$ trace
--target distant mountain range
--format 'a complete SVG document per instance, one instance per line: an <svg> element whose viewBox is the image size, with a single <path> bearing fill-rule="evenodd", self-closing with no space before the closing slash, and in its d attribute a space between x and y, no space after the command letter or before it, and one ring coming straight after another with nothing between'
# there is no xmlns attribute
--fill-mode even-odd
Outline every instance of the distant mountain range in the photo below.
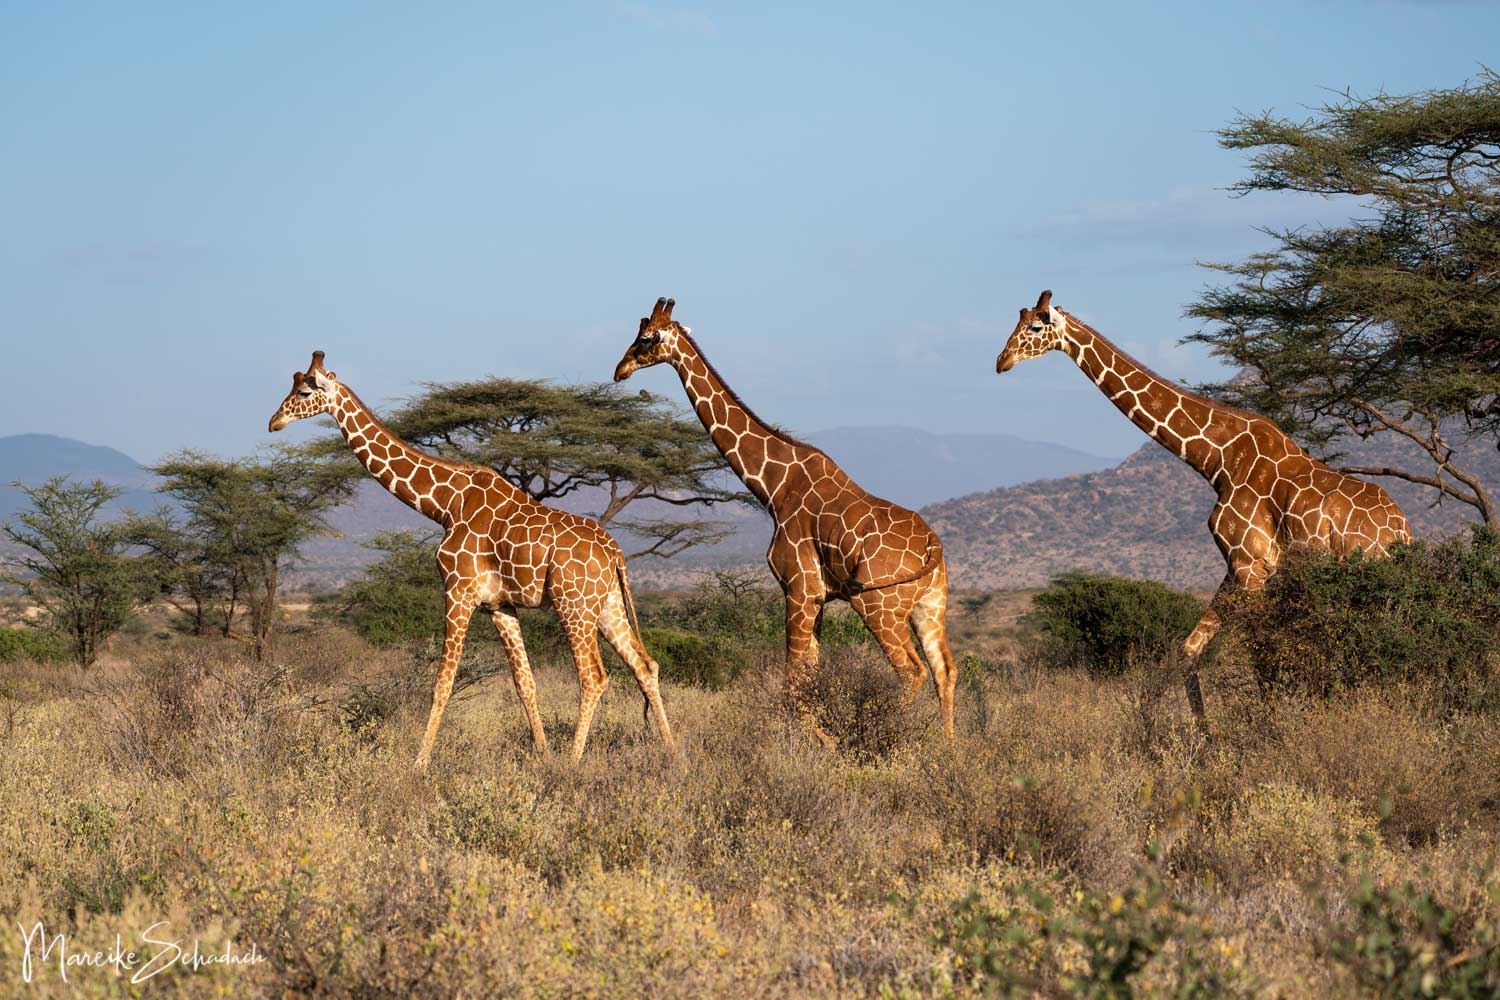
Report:
<svg viewBox="0 0 1500 1000"><path fill-rule="evenodd" d="M939 434L903 427L854 427L806 434L871 492L921 511L943 538L954 586L963 589L1010 589L1043 586L1056 572L1076 568L1158 580L1180 587L1211 588L1223 575L1223 564L1205 526L1214 493L1195 472L1150 441L1123 461L1001 434ZM0 439L0 519L12 515L25 500L10 482L38 483L53 475L102 479L127 491L114 506L148 511L161 503L149 471L121 452L51 435L24 434ZM307 545L293 584L331 586L356 574L374 555L359 544L380 530L436 528L369 481L331 519L335 534ZM720 507L699 516L729 523L730 536L716 545L699 547L670 560L647 558L632 562L632 579L646 587L690 584L711 567L763 566L771 525L765 512L750 506ZM1474 520L1469 508L1451 501L1432 507L1433 491L1394 480L1380 480L1407 512L1419 534L1447 534ZM1409 442L1387 435L1351 448L1351 464L1416 464ZM1462 461L1500 492L1500 454L1488 440L1467 448ZM600 508L599 497L582 494L568 498L567 508L586 513ZM681 516L683 511L663 504L656 509L630 510L630 517ZM642 546L625 531L616 531L627 552Z"/></svg>
<svg viewBox="0 0 1500 1000"><path fill-rule="evenodd" d="M111 505L118 509L133 508L147 511L160 504L163 498L154 492L153 475L132 458L114 449L47 434L27 433L0 438L0 520L6 519L26 506L26 496L12 483L19 482L34 486L58 474L85 481L99 480L126 491Z"/></svg>

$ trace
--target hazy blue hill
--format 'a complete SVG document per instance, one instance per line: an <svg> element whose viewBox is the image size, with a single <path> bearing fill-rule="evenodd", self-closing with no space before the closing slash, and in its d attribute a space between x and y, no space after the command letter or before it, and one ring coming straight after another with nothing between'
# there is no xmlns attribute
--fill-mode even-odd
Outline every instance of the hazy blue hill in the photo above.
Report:
<svg viewBox="0 0 1500 1000"><path fill-rule="evenodd" d="M11 483L20 482L35 486L53 476L64 475L80 480L98 479L127 491L115 503L115 507L148 510L160 504L162 498L153 491L153 475L135 460L115 449L48 434L26 433L0 437L0 518L8 517L25 506L25 498Z"/></svg>
<svg viewBox="0 0 1500 1000"><path fill-rule="evenodd" d="M922 511L943 539L954 584L958 588L1015 588L1044 586L1055 573L1075 569L1157 580L1179 587L1210 589L1223 577L1224 562L1205 524L1216 500L1214 491L1196 472L1154 442L1148 442L1120 464L1106 470L1000 488L932 504ZM1449 500L1434 507L1435 490L1384 477L1376 481L1403 507L1417 536L1449 535L1478 520L1472 508ZM1421 469L1423 458L1409 441L1387 433L1365 442L1350 442L1344 465L1385 465ZM1500 490L1500 455L1490 440L1477 440L1460 449L1461 465L1477 474L1493 490Z"/></svg>
<svg viewBox="0 0 1500 1000"><path fill-rule="evenodd" d="M1118 463L1119 457L1104 457L1061 445L1038 442L1002 433L935 433L908 427L841 427L809 434L807 440L826 451L869 492L913 509L944 499L1040 479L1054 478L1104 469Z"/></svg>
<svg viewBox="0 0 1500 1000"><path fill-rule="evenodd" d="M805 438L824 449L869 491L921 511L943 538L954 585L960 588L1038 587L1060 570L1078 568L1160 580L1182 587L1212 587L1223 574L1222 561L1204 525L1215 498L1209 485L1174 457L1150 442L1123 461L1001 434L939 434L903 427L854 427L811 433ZM53 474L103 480L127 490L114 507L151 510L163 503L149 471L120 451L47 434L0 436L0 521L22 507L22 497L10 482L40 483ZM397 501L372 480L366 480L353 501L333 513L332 533L305 546L303 563L292 573L292 585L333 585L358 573L374 555L358 544L379 531L400 528L435 531L436 526ZM631 563L632 578L644 586L673 586L693 582L709 567L748 566L762 569L772 524L758 507L718 507L699 516L732 523L732 533L720 544L698 548L671 560L643 559ZM1452 502L1432 507L1433 491L1390 480L1382 480L1422 535L1449 533L1474 520L1468 508ZM1346 462L1419 466L1409 442L1385 435L1352 445ZM1500 452L1485 440L1463 448L1463 463L1500 490ZM583 491L562 505L583 514L600 509L603 498ZM630 510L630 517L682 516L682 510L659 504L656 510ZM616 532L628 553L642 545L617 527Z"/></svg>

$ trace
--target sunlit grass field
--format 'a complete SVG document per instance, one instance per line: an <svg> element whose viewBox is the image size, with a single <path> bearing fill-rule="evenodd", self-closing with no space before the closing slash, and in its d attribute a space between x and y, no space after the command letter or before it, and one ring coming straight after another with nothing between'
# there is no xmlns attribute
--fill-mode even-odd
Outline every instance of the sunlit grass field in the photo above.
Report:
<svg viewBox="0 0 1500 1000"><path fill-rule="evenodd" d="M639 697L626 676L614 677L583 763L532 757L523 718L505 672L465 688L450 706L429 776L411 771L432 672L413 651L376 649L337 627L294 630L264 664L222 641L135 637L88 674L56 665L0 664L0 980L13 996L455 997L688 996L1369 996L1382 989L1482 996L1499 974L1500 729L1492 716L1440 710L1408 685L1371 686L1331 699L1268 696L1236 680L1231 656L1209 677L1211 734L1192 725L1175 679L1153 663L1111 680L1033 660L1003 630L1025 600L1007 597L954 610L963 669L957 740L941 738L930 688L908 712L874 647L854 645L830 657L815 696L842 750L827 751L784 710L773 652L749 650L747 671L722 691L672 684L666 694L683 753L674 758L642 723ZM22 981L27 937L39 920L75 954L126 942L164 967L139 984L122 970L44 962L33 937L31 983ZM537 670L552 745L566 747L577 697L571 667L544 656ZM192 966L165 946L140 946L141 934L165 920L149 937L259 961Z"/></svg>

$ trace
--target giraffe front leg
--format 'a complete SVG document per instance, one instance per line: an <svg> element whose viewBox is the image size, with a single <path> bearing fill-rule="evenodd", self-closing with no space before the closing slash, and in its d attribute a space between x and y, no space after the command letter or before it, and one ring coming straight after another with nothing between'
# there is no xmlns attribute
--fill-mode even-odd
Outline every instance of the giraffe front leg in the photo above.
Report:
<svg viewBox="0 0 1500 1000"><path fill-rule="evenodd" d="M608 681L597 639L597 624L593 622L564 622L577 670L580 692L579 708L571 754L573 761L580 760L584 752L595 713Z"/></svg>
<svg viewBox="0 0 1500 1000"><path fill-rule="evenodd" d="M421 773L427 770L442 715L450 696L461 658L468 623L477 603L476 593L471 586L456 590L449 590L446 595L445 646L437 678L428 722L421 746L414 767Z"/></svg>
<svg viewBox="0 0 1500 1000"><path fill-rule="evenodd" d="M786 596L786 651L785 682L787 694L797 701L816 675L820 657L820 649L817 638L817 631L823 608L823 601L804 591L792 591Z"/></svg>
<svg viewBox="0 0 1500 1000"><path fill-rule="evenodd" d="M820 651L817 639L817 628L822 615L823 599L804 590L791 590L787 594L785 694L804 724L825 747L836 750L836 743L818 721L809 697L809 690L818 672Z"/></svg>
<svg viewBox="0 0 1500 1000"><path fill-rule="evenodd" d="M1243 566L1229 573L1220 584L1200 620L1183 644L1185 693L1191 710L1201 726L1205 717L1205 709L1201 689L1199 670L1202 655L1222 626L1218 609L1236 590L1257 591L1264 588L1269 571L1265 562L1255 562Z"/></svg>
<svg viewBox="0 0 1500 1000"><path fill-rule="evenodd" d="M1205 717L1205 708L1202 696L1199 672L1200 655L1220 629L1220 619L1212 603L1183 644L1182 650L1185 657L1184 670L1185 693L1192 713L1201 724ZM1232 586L1232 578L1226 578L1225 583L1220 585L1219 592L1223 592L1226 586Z"/></svg>
<svg viewBox="0 0 1500 1000"><path fill-rule="evenodd" d="M549 746L538 708L535 681L529 663L519 620L514 609L508 608L496 611L493 617L509 662L516 691L525 711L532 734L534 751L544 755L549 754Z"/></svg>

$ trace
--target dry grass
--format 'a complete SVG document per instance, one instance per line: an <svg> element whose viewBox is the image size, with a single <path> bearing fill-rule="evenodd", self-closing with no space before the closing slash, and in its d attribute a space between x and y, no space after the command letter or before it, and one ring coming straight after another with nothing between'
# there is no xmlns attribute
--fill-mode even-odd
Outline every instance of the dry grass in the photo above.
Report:
<svg viewBox="0 0 1500 1000"><path fill-rule="evenodd" d="M0 980L21 996L563 996L1064 995L1083 991L1096 940L1164 941L1129 982L1139 995L1183 995L1191 979L1208 993L1343 997L1366 995L1346 964L1331 961L1328 941L1348 917L1347 894L1367 872L1379 885L1419 879L1476 909L1500 887L1483 867L1500 843L1500 740L1493 718L1433 718L1401 689L1363 691L1336 702L1272 702L1230 693L1214 702L1216 736L1205 741L1186 718L1177 685L1160 683L1146 664L1107 684L1014 659L965 667L957 741L940 738L929 686L908 717L875 726L855 711L896 699L869 653L846 652L818 690L847 750L827 752L786 716L775 680L755 671L723 693L672 687L667 699L685 754L676 762L643 726L634 687L615 679L583 763L531 758L523 718L503 675L468 690L451 705L429 778L409 770L426 707L427 675L406 654L374 651L341 631L289 638L267 666L223 645L177 642L141 649L93 675L17 664L0 669L0 914ZM40 920L91 950L168 920L173 936L258 949L258 966L170 970L138 988L100 969L74 969L65 988L52 967L19 986L22 944L14 929ZM552 664L538 671L545 718L556 745L565 745L577 697L571 671Z"/></svg>

